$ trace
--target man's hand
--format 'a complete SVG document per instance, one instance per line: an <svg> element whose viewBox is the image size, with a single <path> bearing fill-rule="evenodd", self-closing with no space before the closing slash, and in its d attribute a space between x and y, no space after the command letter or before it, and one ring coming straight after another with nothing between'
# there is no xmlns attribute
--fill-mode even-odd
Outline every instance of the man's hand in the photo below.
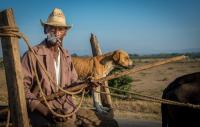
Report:
<svg viewBox="0 0 200 127"><path fill-rule="evenodd" d="M88 77L85 81L88 85L88 89L92 89L97 87L101 85L103 85L99 82L95 82L95 78L90 76L91 77Z"/></svg>
<svg viewBox="0 0 200 127"><path fill-rule="evenodd" d="M36 106L36 110L40 112L42 115L47 116L47 115L50 111L49 112L48 106L47 108L44 104L40 103Z"/></svg>
<svg viewBox="0 0 200 127"><path fill-rule="evenodd" d="M64 122L68 119L67 118L61 117L56 116L52 114L51 117L54 122ZM61 115L65 115L65 112L61 109L54 109L55 112Z"/></svg>
<svg viewBox="0 0 200 127"><path fill-rule="evenodd" d="M46 117L47 117L48 120L55 122L63 122L67 120L67 119L62 117L58 117L51 113L52 112L48 109L49 108L45 106L45 105L41 103L37 105L36 110L40 112L40 113ZM65 115L65 112L63 110L59 109L54 109L55 112L62 115Z"/></svg>

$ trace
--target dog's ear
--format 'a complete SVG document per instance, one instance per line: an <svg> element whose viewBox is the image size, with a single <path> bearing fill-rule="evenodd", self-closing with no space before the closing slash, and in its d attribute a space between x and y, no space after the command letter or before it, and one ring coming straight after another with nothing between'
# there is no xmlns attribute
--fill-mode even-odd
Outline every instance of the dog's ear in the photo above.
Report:
<svg viewBox="0 0 200 127"><path fill-rule="evenodd" d="M113 57L114 62L115 61L119 61L120 59L120 52L118 50L114 52Z"/></svg>

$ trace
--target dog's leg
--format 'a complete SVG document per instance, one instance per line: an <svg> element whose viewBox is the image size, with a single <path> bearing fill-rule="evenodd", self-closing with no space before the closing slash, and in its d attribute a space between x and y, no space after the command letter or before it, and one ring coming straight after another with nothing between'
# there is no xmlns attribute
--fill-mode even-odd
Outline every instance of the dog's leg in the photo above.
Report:
<svg viewBox="0 0 200 127"><path fill-rule="evenodd" d="M102 113L108 113L101 108L102 107L103 107L101 102L100 93L97 93L100 92L100 86L99 86L95 88L94 87L92 91L93 101L94 107L96 108L97 112ZM97 75L95 75L96 74L98 73L95 73L94 76L92 77L96 77L93 79L97 79L102 78ZM96 90L97 92L95 92Z"/></svg>
<svg viewBox="0 0 200 127"><path fill-rule="evenodd" d="M96 88L92 91L93 96L93 100L94 104L93 102L95 109L96 107L97 112L104 114L107 114L109 110L109 108L103 107L102 102L101 104L101 100L100 93L97 93L100 92L100 86ZM94 92L97 91L98 91L98 92Z"/></svg>
<svg viewBox="0 0 200 127"><path fill-rule="evenodd" d="M97 111L101 113L105 113L104 114L109 112L110 110L111 109L103 106L101 101L101 97L100 93L97 93L100 92L101 89L100 86L98 87L95 89L94 89L92 93L93 93L93 99L94 105ZM96 90L97 92L95 92Z"/></svg>
<svg viewBox="0 0 200 127"><path fill-rule="evenodd" d="M102 110L101 106L102 107L101 99L100 101L99 95L100 97L99 93L95 92L96 91L100 92L100 86L96 88L94 88L94 90L92 92L93 96L93 100L94 104L93 102L95 108L96 108L97 111L101 113L108 113L106 111Z"/></svg>

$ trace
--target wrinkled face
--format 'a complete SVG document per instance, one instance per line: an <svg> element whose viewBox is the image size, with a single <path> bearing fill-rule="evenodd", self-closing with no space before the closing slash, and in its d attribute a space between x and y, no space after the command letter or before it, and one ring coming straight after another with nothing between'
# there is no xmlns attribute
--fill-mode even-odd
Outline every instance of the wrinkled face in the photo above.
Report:
<svg viewBox="0 0 200 127"><path fill-rule="evenodd" d="M66 34L66 32L67 32L65 27L50 26L48 25L49 26L45 26L45 33L47 34L47 38L48 42L50 42L52 44L57 44L55 43L60 42L61 43L63 39Z"/></svg>
<svg viewBox="0 0 200 127"><path fill-rule="evenodd" d="M113 56L113 60L114 58L115 63L121 66L130 68L134 66L132 61L129 57L128 53L122 50L119 50L115 51L115 52Z"/></svg>

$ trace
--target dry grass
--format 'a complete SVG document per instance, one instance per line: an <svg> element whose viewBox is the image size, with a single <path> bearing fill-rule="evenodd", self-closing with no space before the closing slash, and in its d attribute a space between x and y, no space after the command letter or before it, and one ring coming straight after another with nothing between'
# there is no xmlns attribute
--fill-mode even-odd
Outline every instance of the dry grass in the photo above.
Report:
<svg viewBox="0 0 200 127"><path fill-rule="evenodd" d="M160 105L155 103L153 103L142 101L137 100L129 101L128 101L117 100L113 102L113 106L115 110L115 117L120 118L126 118L143 119L156 119L156 120L160 119Z"/></svg>
<svg viewBox="0 0 200 127"><path fill-rule="evenodd" d="M148 102L144 101L136 100L129 101L118 99L113 98L112 101L114 111L115 115L115 118L126 118L141 119L158 120L160 120L161 117L159 116L161 115L160 108L160 104ZM82 105L82 108L92 108L92 98L90 97L86 97ZM78 99L80 98L76 97L77 102L79 102Z"/></svg>

